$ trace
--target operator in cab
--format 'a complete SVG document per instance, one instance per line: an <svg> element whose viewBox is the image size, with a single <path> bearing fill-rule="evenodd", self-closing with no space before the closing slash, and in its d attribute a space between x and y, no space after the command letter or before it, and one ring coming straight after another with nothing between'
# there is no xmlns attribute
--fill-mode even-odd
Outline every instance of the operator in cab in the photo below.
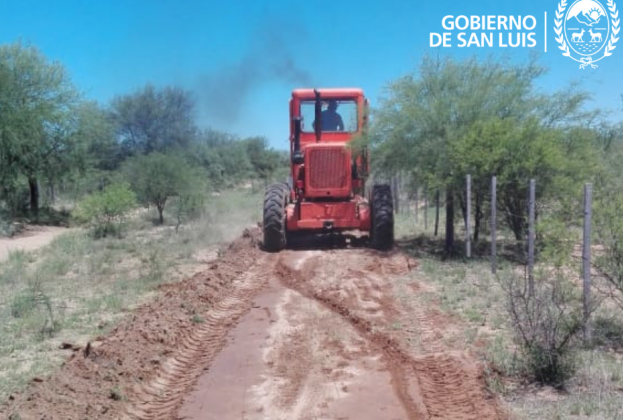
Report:
<svg viewBox="0 0 623 420"><path fill-rule="evenodd" d="M328 108L322 112L321 123L322 121L322 131L344 131L344 124L341 115L337 112L338 104L336 100L330 100L328 103Z"/></svg>

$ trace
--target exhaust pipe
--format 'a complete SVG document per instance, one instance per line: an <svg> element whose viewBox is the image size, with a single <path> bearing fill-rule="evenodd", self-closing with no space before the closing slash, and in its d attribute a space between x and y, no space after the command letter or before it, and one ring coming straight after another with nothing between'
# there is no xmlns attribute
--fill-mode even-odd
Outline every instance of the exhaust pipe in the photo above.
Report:
<svg viewBox="0 0 623 420"><path fill-rule="evenodd" d="M294 117L294 152L292 158L292 164L302 164L304 161L304 159L300 149L300 145L301 123L301 117Z"/></svg>
<svg viewBox="0 0 623 420"><path fill-rule="evenodd" d="M315 125L314 129L317 143L320 141L322 128L322 106L320 92L314 88L315 98Z"/></svg>

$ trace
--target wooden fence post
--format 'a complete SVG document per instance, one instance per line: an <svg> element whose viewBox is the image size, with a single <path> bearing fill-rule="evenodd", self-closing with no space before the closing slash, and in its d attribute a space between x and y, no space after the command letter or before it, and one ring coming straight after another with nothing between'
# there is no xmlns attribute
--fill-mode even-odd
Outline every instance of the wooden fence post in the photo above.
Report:
<svg viewBox="0 0 623 420"><path fill-rule="evenodd" d="M528 293L530 297L534 297L534 262L535 240L535 180L531 178L530 183L528 213L529 211L528 232Z"/></svg>
<svg viewBox="0 0 623 420"><path fill-rule="evenodd" d="M497 206L496 189L496 176L493 176L491 182L491 228L490 226L491 234L491 270L494 275L496 274L497 267L497 263L496 234L497 236L496 227L496 210Z"/></svg>
<svg viewBox="0 0 623 420"><path fill-rule="evenodd" d="M435 223L434 234L435 238L438 235L439 219L440 196L440 192L439 189L436 190L435 201L436 210L435 213Z"/></svg>
<svg viewBox="0 0 623 420"><path fill-rule="evenodd" d="M428 223L428 193L427 189L425 189L424 194L424 230L427 231Z"/></svg>
<svg viewBox="0 0 623 420"><path fill-rule="evenodd" d="M395 175L392 179L392 187L394 199L394 211L397 215L400 211L399 192L398 180L398 177L399 176Z"/></svg>
<svg viewBox="0 0 623 420"><path fill-rule="evenodd" d="M583 241L582 261L583 289L583 299L584 325L583 336L585 344L589 344L591 340L591 328L589 320L591 308L591 279L590 275L591 249L591 220L592 184L586 183L584 190L584 218Z"/></svg>
<svg viewBox="0 0 623 420"><path fill-rule="evenodd" d="M415 220L417 226L418 220L418 188L416 187L414 195L415 207Z"/></svg>
<svg viewBox="0 0 623 420"><path fill-rule="evenodd" d="M471 258L471 236L470 232L471 218L471 175L467 173L466 182L466 254L467 258Z"/></svg>

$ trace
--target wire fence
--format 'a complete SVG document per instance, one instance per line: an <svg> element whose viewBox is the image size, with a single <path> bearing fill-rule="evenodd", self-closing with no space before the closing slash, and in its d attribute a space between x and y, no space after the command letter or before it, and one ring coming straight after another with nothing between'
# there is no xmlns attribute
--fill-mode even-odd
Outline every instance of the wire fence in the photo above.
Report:
<svg viewBox="0 0 623 420"><path fill-rule="evenodd" d="M583 224L581 247L581 265L580 276L582 280L584 316L588 321L592 309L591 294L591 230L592 208L592 184L585 184L584 188L582 216ZM525 240L526 269L528 280L528 296L534 296L534 274L536 242L537 184L536 179L530 179L528 185L528 195L526 213L522 214L515 214L504 209L504 217L518 217L527 220L527 233ZM494 175L490 181L490 197L488 224L486 214L475 215L486 220L482 225L484 232L490 239L490 265L492 274L497 274L500 247L507 245L505 236L500 236L500 222L498 218L497 179ZM396 212L404 211L411 212L410 201L414 202L413 214L415 223L419 225L419 217L423 213L424 233L429 231L428 214L430 209L429 192L426 188L416 188L412 195L401 194L405 186L397 175L392 181L395 199L394 207ZM465 179L464 202L464 234L465 258L472 258L473 231L474 220L472 216L472 177L468 174ZM440 192L435 190L433 201L435 212L434 235L438 235L439 226ZM591 339L591 332L590 323L586 321L583 333L584 340L588 343ZM565 245L576 246L578 241L574 239ZM485 231L489 226L489 232Z"/></svg>

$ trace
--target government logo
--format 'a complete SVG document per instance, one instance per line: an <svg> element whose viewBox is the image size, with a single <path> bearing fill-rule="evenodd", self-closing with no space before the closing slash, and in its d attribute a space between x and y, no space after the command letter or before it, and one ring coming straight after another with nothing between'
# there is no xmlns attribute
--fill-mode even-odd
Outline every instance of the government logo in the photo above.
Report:
<svg viewBox="0 0 623 420"><path fill-rule="evenodd" d="M563 55L568 57L580 63L579 68L583 69L587 67L598 68L597 62L611 55L617 41L620 28L620 21L617 8L613 0L608 0L605 6L597 0L577 0L568 6L566 0L561 0L557 8L554 28L557 36L555 38L559 45L559 49L563 51Z"/></svg>

